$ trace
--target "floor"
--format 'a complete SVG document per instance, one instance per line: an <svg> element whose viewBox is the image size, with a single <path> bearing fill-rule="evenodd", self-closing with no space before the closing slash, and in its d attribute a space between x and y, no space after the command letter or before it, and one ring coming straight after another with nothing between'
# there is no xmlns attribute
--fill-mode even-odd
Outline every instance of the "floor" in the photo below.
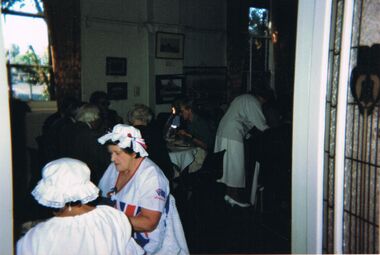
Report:
<svg viewBox="0 0 380 255"><path fill-rule="evenodd" d="M273 194L263 195L263 208L257 207L242 208L238 207L232 207L223 200L224 189L223 185L215 182L209 182L204 185L183 189L180 187L173 192L176 199L178 208L191 254L253 254L251 253L259 254L290 253L290 215L289 202L281 198L276 199Z"/></svg>

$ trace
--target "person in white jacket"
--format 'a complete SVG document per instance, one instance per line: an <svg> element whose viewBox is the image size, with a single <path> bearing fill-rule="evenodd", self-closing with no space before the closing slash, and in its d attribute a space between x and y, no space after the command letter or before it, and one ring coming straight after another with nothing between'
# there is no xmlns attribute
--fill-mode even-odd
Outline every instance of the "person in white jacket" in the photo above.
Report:
<svg viewBox="0 0 380 255"><path fill-rule="evenodd" d="M246 181L245 176L244 139L250 130L254 127L261 131L263 131L268 128L265 117L262 110L262 105L273 96L272 91L268 89L261 90L256 90L254 95L248 94L244 94L237 97L232 101L229 107L219 123L215 141L214 152L226 150L223 162L223 177L217 181L226 184L226 190L224 200L233 206L236 205L242 207L248 207L251 205L245 202L242 194L244 190Z"/></svg>
<svg viewBox="0 0 380 255"><path fill-rule="evenodd" d="M86 164L78 160L69 158L61 158L47 164L43 169L43 177L32 192L32 194L39 203L47 207L55 208L54 217L38 224L32 228L17 242L16 253L19 255L75 255L87 254L96 255L113 254L117 255L132 254L130 255L144 254L144 252L131 237L132 228L130 223L123 213L111 207L103 205L95 206L88 203L98 198L99 189L90 181L90 171Z"/></svg>

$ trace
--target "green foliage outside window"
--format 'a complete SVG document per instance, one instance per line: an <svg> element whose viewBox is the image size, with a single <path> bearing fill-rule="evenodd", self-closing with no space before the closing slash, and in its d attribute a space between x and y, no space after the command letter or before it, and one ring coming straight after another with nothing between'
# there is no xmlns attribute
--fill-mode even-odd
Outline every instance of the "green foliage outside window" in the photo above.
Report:
<svg viewBox="0 0 380 255"><path fill-rule="evenodd" d="M13 97L26 101L30 100L45 101L50 99L49 90L49 86L51 86L51 67L49 59L49 46L43 46L29 41L28 37L24 37L22 42L16 40L14 41L11 39L6 52L9 79ZM22 19L25 24L30 24L33 22L39 22L39 25L44 18L44 17L42 0L1 0L1 7L5 24L7 27L7 22L11 23L14 19L11 17L18 17L18 19ZM40 49L37 53L34 46L38 46ZM41 46L47 48L41 52ZM14 29L15 33L19 32L18 29ZM45 36L47 36L47 30L45 29ZM24 45L22 49L21 49L20 45ZM8 37L6 33L4 37Z"/></svg>

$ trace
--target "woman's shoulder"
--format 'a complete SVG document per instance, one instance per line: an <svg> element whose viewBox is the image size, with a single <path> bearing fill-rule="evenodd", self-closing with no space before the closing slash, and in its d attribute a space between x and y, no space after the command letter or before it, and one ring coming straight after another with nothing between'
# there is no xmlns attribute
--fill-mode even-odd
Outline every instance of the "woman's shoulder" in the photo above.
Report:
<svg viewBox="0 0 380 255"><path fill-rule="evenodd" d="M122 211L118 210L115 208L108 205L97 205L96 209L93 210L96 211L96 217L99 219L107 221L111 220L111 222L116 220L117 221L119 222L117 225L121 225L120 224L120 221L124 223L127 222L127 225L130 225L128 219Z"/></svg>
<svg viewBox="0 0 380 255"><path fill-rule="evenodd" d="M47 241L53 237L55 236L50 234L53 232L58 228L64 226L65 222L59 220L64 218L55 217L51 218L50 218L45 221L39 223L27 231L27 232L18 242L19 244L32 243L36 244L42 242Z"/></svg>
<svg viewBox="0 0 380 255"><path fill-rule="evenodd" d="M97 214L104 214L120 216L120 215L124 217L125 219L125 214L124 216L123 212L122 212L111 206L107 205L97 205L95 209Z"/></svg>
<svg viewBox="0 0 380 255"><path fill-rule="evenodd" d="M160 175L162 172L158 165L152 160L148 157L145 157L141 164L141 168L145 170L143 171L145 174L149 174Z"/></svg>
<svg viewBox="0 0 380 255"><path fill-rule="evenodd" d="M163 172L158 166L157 164L153 162L150 158L146 157L141 164L141 170L139 174L140 178L142 178L146 180L153 179L157 179L162 182L169 183L166 177Z"/></svg>
<svg viewBox="0 0 380 255"><path fill-rule="evenodd" d="M100 179L98 185L97 184L98 187L101 191L101 196L103 196L104 197L106 192L109 192L112 187L114 187L115 183L116 182L118 173L114 164L112 163L111 163L106 170Z"/></svg>
<svg viewBox="0 0 380 255"><path fill-rule="evenodd" d="M115 165L111 162L108 166L103 175L102 178L112 178L117 177L118 173L118 172Z"/></svg>

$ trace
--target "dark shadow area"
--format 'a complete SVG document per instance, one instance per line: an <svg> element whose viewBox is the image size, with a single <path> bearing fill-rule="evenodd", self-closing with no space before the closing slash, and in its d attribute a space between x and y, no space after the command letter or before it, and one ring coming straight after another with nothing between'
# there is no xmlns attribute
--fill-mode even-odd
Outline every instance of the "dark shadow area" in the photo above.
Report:
<svg viewBox="0 0 380 255"><path fill-rule="evenodd" d="M225 202L223 198L224 192L224 185L215 183L201 190L194 191L191 197L187 200L183 200L183 195L176 193L177 199L177 204L186 236L190 252L193 254L252 253L290 253L290 221L287 215L280 212L275 213L267 211L260 212L254 207L246 208L232 207Z"/></svg>
<svg viewBox="0 0 380 255"><path fill-rule="evenodd" d="M177 205L186 236L190 252L194 254L216 254L229 253L240 254L263 253L270 254L291 252L290 242L291 214L290 206L291 188L291 174L290 169L291 161L291 124L284 124L274 128L270 129L259 135L254 136L252 141L248 139L247 143L251 142L251 147L247 144L247 154L251 154L247 163L247 190L250 190L251 181L253 174L254 164L256 160L260 161L259 187L255 205L248 208L232 207L224 201L224 192L225 186L215 180L220 176L217 168L222 167L219 163L205 164L209 167L217 167L213 171L202 169L195 173L189 174L185 172L179 177L178 184L173 193L177 201ZM253 154L257 148L261 152L260 156L253 158ZM220 161L220 157L213 155L213 160Z"/></svg>

